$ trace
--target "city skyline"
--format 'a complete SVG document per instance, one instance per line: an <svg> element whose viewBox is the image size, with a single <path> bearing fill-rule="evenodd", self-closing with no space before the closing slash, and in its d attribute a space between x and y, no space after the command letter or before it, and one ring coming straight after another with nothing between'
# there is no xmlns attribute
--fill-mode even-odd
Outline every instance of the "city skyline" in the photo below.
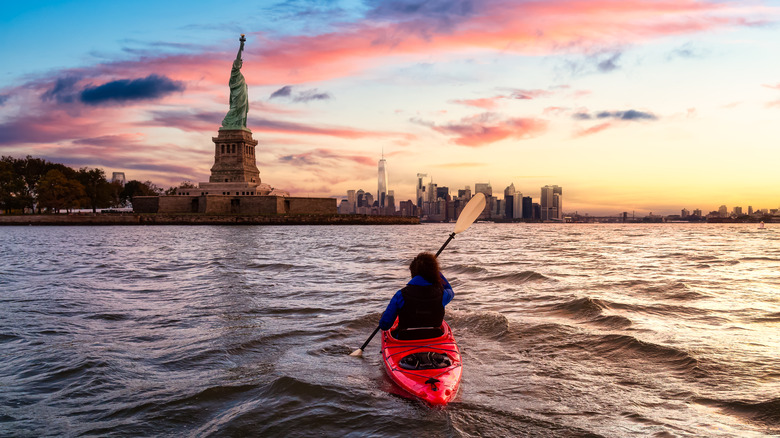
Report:
<svg viewBox="0 0 780 438"><path fill-rule="evenodd" d="M504 197L494 197L501 202L510 199L515 202L507 211L516 210L523 211L526 207L522 202L523 198L539 199L539 203L532 203L539 208L538 219L543 220L550 219L560 221L564 219L564 215L576 214L580 216L617 216L627 215L636 216L636 211L618 211L596 214L587 211L569 210L564 209L562 202L563 195L562 188L557 185L548 185L538 188L540 192L538 198L534 198L532 191L523 192L511 183L503 191ZM451 198L469 200L472 194L471 185L460 187L441 186L426 174L417 173L416 196L408 199L396 198L393 190L388 184L387 160L383 157L377 162L378 184L377 194L384 190L390 195L392 209L403 209L403 202L410 202L418 207L425 202L434 202L432 195L433 190L445 190ZM716 214L720 217L739 216L743 214L750 215L761 212L771 214L778 212L780 208L767 206L756 206L742 203L731 207L724 205L710 209L692 208L684 207L675 212L663 213L648 211L647 216L680 216L684 218L690 216L702 217ZM377 201L377 207L387 208L387 205L379 205L380 194L375 200L372 193L359 188L349 190L344 194L333 196L350 206L345 209L339 206L340 212L351 213L370 214L372 201ZM483 183L473 183L475 193L482 192L489 198L494 196L491 182ZM361 198L366 195L368 200L363 211L355 210L359 203L357 192ZM429 178L428 184L424 182L425 178Z"/></svg>
<svg viewBox="0 0 780 438"><path fill-rule="evenodd" d="M0 75L0 155L39 157L77 167L90 166L165 185L207 180L213 148L208 139L219 125L227 98L225 68L231 66L239 33L247 34L244 68L250 98L249 127L258 141L257 162L262 180L294 195L342 197L347 190L377 185L377 156L388 158L388 186L397 201L414 199L418 172L450 187L465 187L481 180L527 193L552 183L567 188L564 212L680 214L681 209L712 211L722 205L774 209L780 206L776 120L780 115L780 67L777 58L780 7L774 2L641 1L451 2L391 1L337 1L324 3L258 2L242 16L206 1L106 4L84 1L5 5L0 17L5 66Z"/></svg>

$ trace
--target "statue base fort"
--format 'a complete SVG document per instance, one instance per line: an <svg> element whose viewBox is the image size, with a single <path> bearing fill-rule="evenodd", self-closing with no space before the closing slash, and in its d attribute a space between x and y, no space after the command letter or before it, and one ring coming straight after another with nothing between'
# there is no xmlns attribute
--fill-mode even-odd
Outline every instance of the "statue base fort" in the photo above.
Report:
<svg viewBox="0 0 780 438"><path fill-rule="evenodd" d="M276 189L261 181L259 171L256 165L255 151L258 141L253 139L251 131L247 129L228 129L220 128L217 137L212 137L215 147L214 164L211 169L211 175L208 182L201 182L197 188L179 188L176 195L134 197L132 201L134 213L154 213L173 214L190 213L214 215L225 214L254 215L287 214L337 214L336 198L323 198L291 197L288 192Z"/></svg>

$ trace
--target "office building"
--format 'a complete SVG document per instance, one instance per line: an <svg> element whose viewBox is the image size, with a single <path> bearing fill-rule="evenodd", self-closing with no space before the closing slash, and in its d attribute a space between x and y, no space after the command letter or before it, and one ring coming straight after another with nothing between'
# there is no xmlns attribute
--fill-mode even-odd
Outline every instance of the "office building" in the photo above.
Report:
<svg viewBox="0 0 780 438"><path fill-rule="evenodd" d="M427 177L427 174L418 173L417 176L418 180L416 190L416 200L418 208L422 208L424 202L426 201L425 196L425 192L426 188L423 182L423 178Z"/></svg>
<svg viewBox="0 0 780 438"><path fill-rule="evenodd" d="M541 207L541 219L547 221L563 221L562 204L562 188L556 185L551 186L547 185L541 188L540 209Z"/></svg>
<svg viewBox="0 0 780 438"><path fill-rule="evenodd" d="M482 193L487 197L491 197L492 195L492 188L490 184L491 183L476 183L475 186L475 193Z"/></svg>
<svg viewBox="0 0 780 438"><path fill-rule="evenodd" d="M388 177L386 167L386 161L383 156L378 163L378 181L377 200L379 204L380 209L387 206L387 199Z"/></svg>

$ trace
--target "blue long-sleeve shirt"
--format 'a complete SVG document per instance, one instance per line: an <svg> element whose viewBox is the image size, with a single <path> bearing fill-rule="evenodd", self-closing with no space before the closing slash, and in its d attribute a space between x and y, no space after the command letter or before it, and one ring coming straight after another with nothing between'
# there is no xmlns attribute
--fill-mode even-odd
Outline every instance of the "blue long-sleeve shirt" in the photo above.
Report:
<svg viewBox="0 0 780 438"><path fill-rule="evenodd" d="M391 328L397 317L399 310L404 306L404 300L401 290L398 290L394 295L390 301L380 320L379 327L383 330L387 330ZM445 307L454 297L454 291L446 278L442 274L441 276L443 289L442 304ZM406 285L429 286L432 284L420 276L414 276Z"/></svg>

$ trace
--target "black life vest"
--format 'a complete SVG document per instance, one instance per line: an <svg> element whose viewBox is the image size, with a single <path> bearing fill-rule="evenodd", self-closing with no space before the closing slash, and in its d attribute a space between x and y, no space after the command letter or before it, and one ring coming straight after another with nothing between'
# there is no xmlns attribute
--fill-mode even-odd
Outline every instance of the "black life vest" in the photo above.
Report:
<svg viewBox="0 0 780 438"><path fill-rule="evenodd" d="M443 290L441 286L431 285L426 286L412 285L408 285L401 290L404 301L404 303L398 313L399 322L398 329L405 329L421 327L428 327L439 328L442 324L444 317L445 310L442 304Z"/></svg>

